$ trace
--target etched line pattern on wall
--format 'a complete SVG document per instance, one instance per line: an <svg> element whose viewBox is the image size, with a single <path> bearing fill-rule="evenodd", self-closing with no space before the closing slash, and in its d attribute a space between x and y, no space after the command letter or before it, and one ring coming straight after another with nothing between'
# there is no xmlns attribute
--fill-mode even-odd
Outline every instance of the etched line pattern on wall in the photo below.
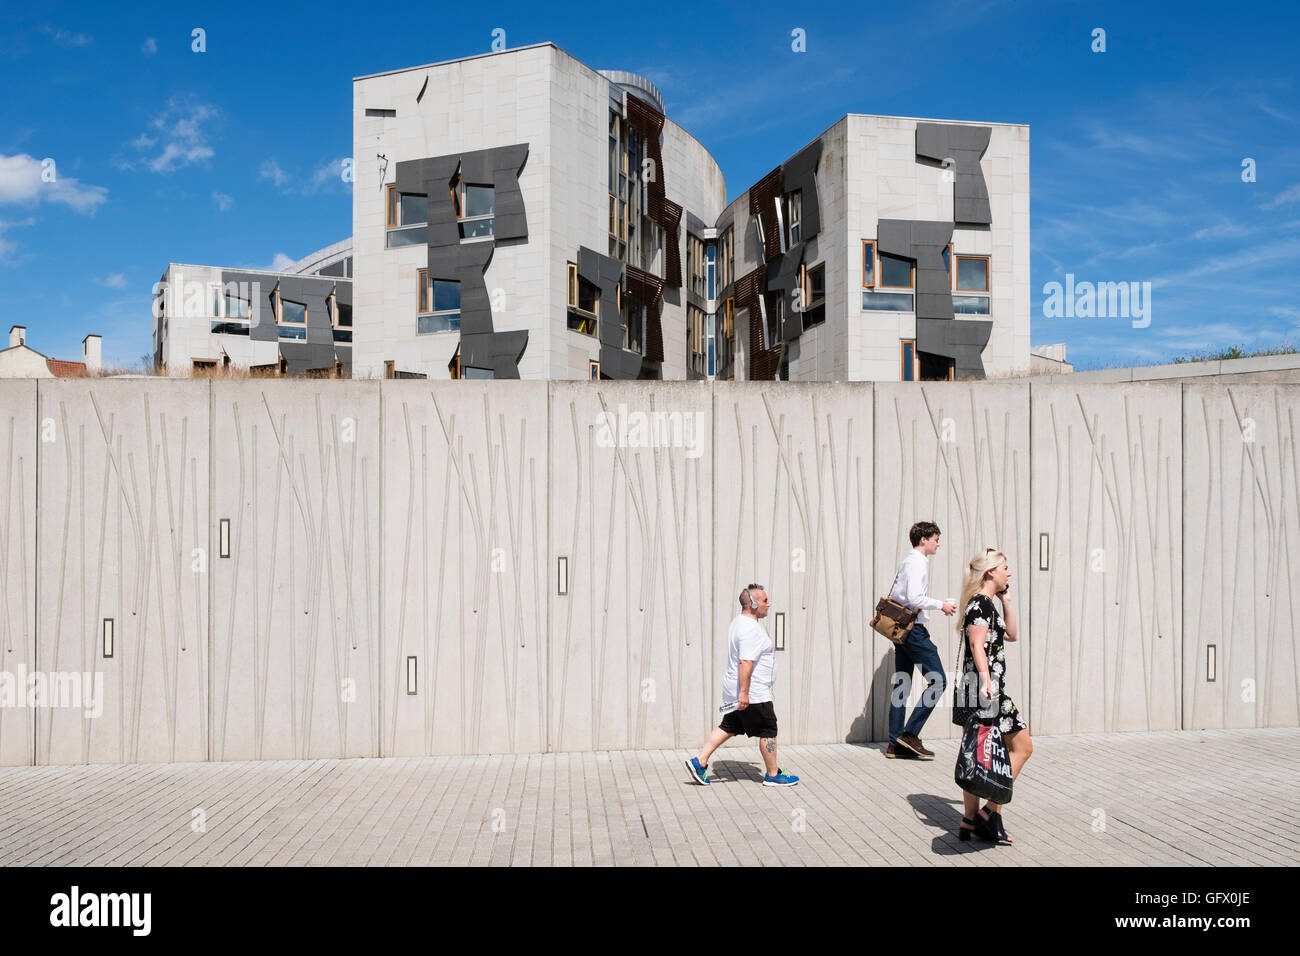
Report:
<svg viewBox="0 0 1300 956"><path fill-rule="evenodd" d="M871 483L871 392L859 386L775 390L756 384L718 398L719 431L715 443L717 537L714 612L715 684L719 684L727 662L727 626L740 610L736 596L749 581L764 583L772 606L763 624L771 637L784 636L784 648L776 652L777 682L772 692L777 703L781 738L829 741L868 736L869 641L864 637L874 602L864 607L872 559L862 539L870 534Z"/></svg>
<svg viewBox="0 0 1300 956"><path fill-rule="evenodd" d="M1203 557L1197 568L1188 570L1185 615L1187 659L1184 663L1184 726L1191 728L1226 728L1294 725L1299 717L1300 660L1296 650L1296 594L1300 592L1300 559L1293 554L1300 539L1300 490L1297 486L1296 405L1292 391L1266 386L1233 386L1217 389L1188 385L1184 396L1187 454L1184 476L1187 507L1196 509L1197 519L1188 521L1188 537ZM1215 681L1206 679L1213 668Z"/></svg>
<svg viewBox="0 0 1300 956"><path fill-rule="evenodd" d="M553 623L557 643L552 659L554 712L552 748L590 749L680 745L698 735L698 720L708 712L702 696L710 642L704 639L708 588L708 529L700 524L707 512L711 478L703 452L708 446L709 392L696 387L673 387L652 395L631 385L588 389L567 385L555 387L557 421L552 436L554 554L569 561L568 594L556 596ZM673 436L698 442L701 454L692 454L682 441L659 439ZM638 432L638 416L644 416L648 426Z"/></svg>
<svg viewBox="0 0 1300 956"><path fill-rule="evenodd" d="M365 391L352 388L340 402L317 391L305 395L286 382L247 394L224 384L216 387L217 522L230 520L230 559L213 558L218 584L214 606L215 726L216 759L260 759L379 755L379 733L373 597L359 604L378 582L369 560L378 531L366 510L370 499L368 463L378 445L377 432L359 413L377 406L377 395L358 407L352 401Z"/></svg>
<svg viewBox="0 0 1300 956"><path fill-rule="evenodd" d="M204 759L205 611L201 590L187 587L194 572L193 550L206 536L194 517L203 489L193 479L205 448L191 437L207 433L206 406L155 401L166 386L127 391L114 384L84 387L47 383L41 388L41 413L51 428L52 441L40 443L42 532L53 545L42 552L41 585L44 606L38 652L42 671L83 675L83 702L93 701L96 672L102 681L102 718L88 717L89 707L39 709L39 763L168 761ZM113 619L112 658L104 657L102 620ZM116 537L117 563L105 560L110 537ZM93 475L102 472L100 495L93 495Z"/></svg>
<svg viewBox="0 0 1300 956"><path fill-rule="evenodd" d="M0 510L0 647L1 669L14 677L13 694L26 694L26 688L17 686L17 675L33 668L35 660L32 593L33 571L28 562L35 560L35 527L28 513L28 505L33 502L35 490L35 467L34 444L37 440L35 410L36 387L34 382L0 382L0 395L6 408L14 411L0 419L0 446L8 452L3 477L4 506ZM32 709L0 705L0 765L32 764L36 745L35 713Z"/></svg>
<svg viewBox="0 0 1300 956"><path fill-rule="evenodd" d="M394 401L387 449L395 466L386 473L392 535L392 567L397 630L386 663L390 705L385 752L430 754L543 749L544 709L545 600L541 572L545 542L539 539L537 509L546 492L538 486L538 457L545 444L526 414L545 402L545 386L522 382L512 387L527 400L467 387L402 389L404 397ZM415 659L417 693L409 693L407 669Z"/></svg>
<svg viewBox="0 0 1300 956"><path fill-rule="evenodd" d="M1181 595L1181 490L1180 391L1177 385L1148 387L1135 393L1081 389L1034 389L1037 468L1036 527L1052 529L1056 540L1051 571L1042 582L1042 612L1034 618L1035 699L1042 732L1083 732L1104 730L1171 729L1179 726L1179 683Z"/></svg>
<svg viewBox="0 0 1300 956"><path fill-rule="evenodd" d="M1008 692L1029 720L1028 604L1030 569L1023 560L1029 478L1027 386L934 383L919 386L877 384L876 493L888 506L879 510L876 527L877 592L887 594L900 564L910 549L909 530L915 521L932 520L941 528L940 551L930 560L928 595L935 600L957 599L969 558L991 546L1006 554L1013 576L1020 643L1007 643ZM926 627L938 651L948 684L942 704L925 724L925 737L947 738L959 735L946 714L959 678L957 667L961 646L957 625L964 608L952 617L930 610ZM876 664L875 739L887 736L891 680L896 669L894 645L872 632ZM918 665L911 678L907 702L910 715L927 685Z"/></svg>

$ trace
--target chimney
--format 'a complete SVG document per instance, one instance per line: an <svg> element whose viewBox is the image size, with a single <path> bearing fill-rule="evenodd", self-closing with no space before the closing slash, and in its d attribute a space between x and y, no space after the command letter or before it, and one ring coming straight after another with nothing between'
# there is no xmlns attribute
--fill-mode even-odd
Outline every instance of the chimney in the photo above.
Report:
<svg viewBox="0 0 1300 956"><path fill-rule="evenodd" d="M26 330L25 326L19 325L11 326L9 346L14 347L20 345L25 345L25 336Z"/></svg>
<svg viewBox="0 0 1300 956"><path fill-rule="evenodd" d="M97 334L88 334L83 340L83 360L88 374L95 375L101 372L101 336Z"/></svg>

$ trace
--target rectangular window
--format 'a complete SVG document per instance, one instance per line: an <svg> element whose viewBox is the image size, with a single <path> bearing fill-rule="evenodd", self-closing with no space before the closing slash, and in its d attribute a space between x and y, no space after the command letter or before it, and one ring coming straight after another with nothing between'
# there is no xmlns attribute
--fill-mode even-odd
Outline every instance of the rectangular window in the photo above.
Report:
<svg viewBox="0 0 1300 956"><path fill-rule="evenodd" d="M468 366L464 366L462 376L465 379L494 379L493 369Z"/></svg>
<svg viewBox="0 0 1300 956"><path fill-rule="evenodd" d="M725 290L734 280L734 230L729 226L719 241L720 250L719 261L719 277L718 286L720 290Z"/></svg>
<svg viewBox="0 0 1300 956"><path fill-rule="evenodd" d="M331 293L327 300L333 326L333 341L338 342L345 342L350 343L352 339L352 325L351 304L339 304L335 294Z"/></svg>
<svg viewBox="0 0 1300 956"><path fill-rule="evenodd" d="M566 263L567 306L568 310L567 325L570 330L590 335L596 335L599 310L600 290L598 286L585 280L578 274L576 263Z"/></svg>
<svg viewBox="0 0 1300 956"><path fill-rule="evenodd" d="M883 253L878 255L880 266L880 288L902 288L909 289L913 288L914 266L912 260Z"/></svg>
<svg viewBox="0 0 1300 956"><path fill-rule="evenodd" d="M417 333L421 334L460 330L461 289L458 281L431 278L427 270L419 270L419 314L417 318Z"/></svg>
<svg viewBox="0 0 1300 956"><path fill-rule="evenodd" d="M715 244L711 243L706 246L706 297L710 300L716 299L716 265L717 249Z"/></svg>
<svg viewBox="0 0 1300 956"><path fill-rule="evenodd" d="M385 378L390 379L395 378L395 369L393 360L388 360L384 362L385 370Z"/></svg>
<svg viewBox="0 0 1300 956"><path fill-rule="evenodd" d="M283 339L306 340L306 332L307 310L305 304L282 299L278 289L272 292L272 298L278 330L278 338Z"/></svg>
<svg viewBox="0 0 1300 956"><path fill-rule="evenodd" d="M229 319L240 319L247 320L250 315L250 300L233 295L229 292L225 292L225 317Z"/></svg>
<svg viewBox="0 0 1300 956"><path fill-rule="evenodd" d="M641 353L644 341L645 307L634 295L626 292L621 295L620 312L624 327L624 334L622 346L625 350Z"/></svg>
<svg viewBox="0 0 1300 956"><path fill-rule="evenodd" d="M453 185L456 195L456 207L460 234L461 238L479 238L493 235L494 218L494 191L493 186L468 184L458 179Z"/></svg>
<svg viewBox="0 0 1300 956"><path fill-rule="evenodd" d="M894 293L864 292L862 309L870 311L885 311L908 312L913 311L913 298L912 294Z"/></svg>
<svg viewBox="0 0 1300 956"><path fill-rule="evenodd" d="M428 215L428 194L400 194L400 216L402 225L422 224L427 223Z"/></svg>
<svg viewBox="0 0 1300 956"><path fill-rule="evenodd" d="M863 270L863 287L872 289L875 285L875 245L874 241L864 241L862 262Z"/></svg>
<svg viewBox="0 0 1300 956"><path fill-rule="evenodd" d="M417 225L411 227L388 230L386 237L386 248L396 248L408 246L423 245L427 244L428 234L427 225Z"/></svg>
<svg viewBox="0 0 1300 956"><path fill-rule="evenodd" d="M786 233L785 237L787 250L800 243L801 231L801 190L796 190L787 194L784 198L784 216Z"/></svg>
<svg viewBox="0 0 1300 956"><path fill-rule="evenodd" d="M825 322L825 265L821 264L810 269L805 266L801 266L801 298L803 305L802 321L804 330Z"/></svg>
<svg viewBox="0 0 1300 956"><path fill-rule="evenodd" d="M705 313L696 306L688 305L687 310L688 330L688 350L690 369L694 372L703 375L707 375L707 340L705 334Z"/></svg>
<svg viewBox="0 0 1300 956"><path fill-rule="evenodd" d="M915 381L915 340L903 340L901 344L901 381Z"/></svg>
<svg viewBox="0 0 1300 956"><path fill-rule="evenodd" d="M958 291L979 292L990 292L989 281L989 257L973 257L960 255L956 257L957 267L957 274L956 287Z"/></svg>
<svg viewBox="0 0 1300 956"><path fill-rule="evenodd" d="M198 372L212 371L216 369L218 363L214 360L192 360L193 371Z"/></svg>
<svg viewBox="0 0 1300 956"><path fill-rule="evenodd" d="M387 210L386 219L386 223L387 227L391 228L399 225L397 199L397 193L396 184L386 186L387 201L386 206Z"/></svg>
<svg viewBox="0 0 1300 956"><path fill-rule="evenodd" d="M599 380L600 376L600 363L597 361L589 361L589 369L590 379L595 380Z"/></svg>
<svg viewBox="0 0 1300 956"><path fill-rule="evenodd" d="M990 313L990 300L988 296L968 295L952 295L953 308L954 314L986 315Z"/></svg>

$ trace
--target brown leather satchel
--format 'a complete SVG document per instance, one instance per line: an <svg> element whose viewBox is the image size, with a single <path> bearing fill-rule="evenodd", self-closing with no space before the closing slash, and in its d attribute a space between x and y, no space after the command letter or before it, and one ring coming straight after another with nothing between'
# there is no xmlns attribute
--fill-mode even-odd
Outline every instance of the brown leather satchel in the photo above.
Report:
<svg viewBox="0 0 1300 956"><path fill-rule="evenodd" d="M876 607L876 613L869 623L873 630L897 644L902 644L913 627L919 612L907 608L886 596L881 598Z"/></svg>

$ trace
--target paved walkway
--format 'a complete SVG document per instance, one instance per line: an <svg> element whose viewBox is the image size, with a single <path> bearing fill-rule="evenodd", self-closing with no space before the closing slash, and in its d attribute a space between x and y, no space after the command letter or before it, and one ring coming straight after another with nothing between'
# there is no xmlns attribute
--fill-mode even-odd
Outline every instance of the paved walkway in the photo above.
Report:
<svg viewBox="0 0 1300 956"><path fill-rule="evenodd" d="M957 842L959 795L952 782L956 741L933 741L934 762L885 760L880 744L784 747L780 762L804 781L789 789L761 787L756 746L728 745L713 758L713 786L689 784L681 752L657 751L519 756L404 758L0 769L0 865L702 865L752 863L806 865L1297 865L1300 857L1300 729L1092 735L1040 738L1004 817L1016 847Z"/></svg>

